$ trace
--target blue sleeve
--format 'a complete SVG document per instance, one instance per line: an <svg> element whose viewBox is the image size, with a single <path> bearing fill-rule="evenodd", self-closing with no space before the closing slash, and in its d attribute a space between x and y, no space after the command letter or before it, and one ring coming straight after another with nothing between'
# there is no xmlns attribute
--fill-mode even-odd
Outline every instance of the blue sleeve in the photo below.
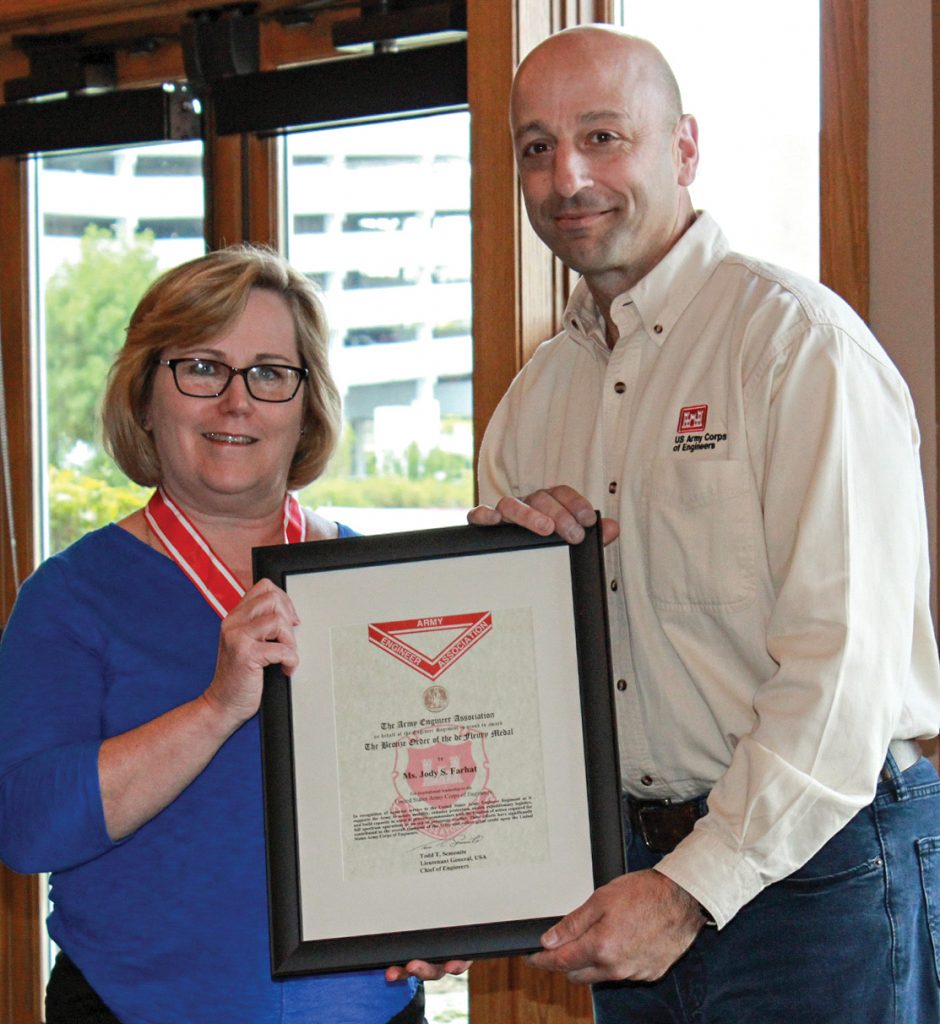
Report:
<svg viewBox="0 0 940 1024"><path fill-rule="evenodd" d="M354 537L361 536L358 532L347 526L338 522L336 524L338 528L338 538Z"/></svg>
<svg viewBox="0 0 940 1024"><path fill-rule="evenodd" d="M22 588L0 644L0 860L18 872L52 871L72 867L102 854L115 845L107 834L100 794L97 761L101 738L101 706L106 683L99 626L69 591L68 575L55 559L45 564Z"/></svg>

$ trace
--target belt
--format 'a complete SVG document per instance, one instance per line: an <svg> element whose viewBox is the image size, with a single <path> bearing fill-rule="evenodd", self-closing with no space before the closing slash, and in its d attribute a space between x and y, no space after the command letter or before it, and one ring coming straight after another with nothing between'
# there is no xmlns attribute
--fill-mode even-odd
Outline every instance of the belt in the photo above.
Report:
<svg viewBox="0 0 940 1024"><path fill-rule="evenodd" d="M705 796L677 803L668 799L658 800L643 800L627 796L627 802L629 822L632 831L639 835L650 850L663 854L671 852L693 829L696 821L707 812ZM918 761L922 754L919 744L912 740L893 740L889 746L889 752L895 759L899 772L904 772Z"/></svg>
<svg viewBox="0 0 940 1024"><path fill-rule="evenodd" d="M668 800L642 800L627 796L629 822L632 830L640 836L647 847L656 853L669 853L691 832L696 821L707 813L706 798L702 797L678 803Z"/></svg>

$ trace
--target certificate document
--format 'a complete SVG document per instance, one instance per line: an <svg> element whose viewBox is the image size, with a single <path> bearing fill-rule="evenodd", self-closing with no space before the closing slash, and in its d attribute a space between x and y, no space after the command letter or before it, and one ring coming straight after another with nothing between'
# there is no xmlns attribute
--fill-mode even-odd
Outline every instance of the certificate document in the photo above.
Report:
<svg viewBox="0 0 940 1024"><path fill-rule="evenodd" d="M476 866L543 862L548 854L548 828L543 781L543 754L531 608L492 609L333 629L331 647L337 732L345 741L338 745L344 877L365 877L443 873L472 870Z"/></svg>
<svg viewBox="0 0 940 1024"><path fill-rule="evenodd" d="M606 639L606 612L600 544L580 549L512 527L465 528L267 548L274 565L267 575L288 591L301 621L296 631L299 665L288 681L275 667L266 676L262 714L273 965L276 975L404 962L400 959L491 955L534 949L541 930L585 901L597 885L622 871L619 795Z"/></svg>

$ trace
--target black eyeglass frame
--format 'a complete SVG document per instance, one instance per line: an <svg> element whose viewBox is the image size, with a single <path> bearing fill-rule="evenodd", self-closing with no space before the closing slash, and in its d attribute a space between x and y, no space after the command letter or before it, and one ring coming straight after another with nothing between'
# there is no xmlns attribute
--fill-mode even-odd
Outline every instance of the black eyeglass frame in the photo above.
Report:
<svg viewBox="0 0 940 1024"><path fill-rule="evenodd" d="M280 404L291 401L295 398L301 386L310 373L307 367L287 364L266 363L256 364L243 368L233 367L218 360L204 359L197 357L178 357L178 358L158 360L158 365L170 367L177 390L185 396L200 399L208 399L221 397L229 387L235 376L241 376L244 380L247 392L253 400L267 403ZM222 367L229 371L228 378L220 390L212 394L194 394L183 389L177 376L177 365L186 362L200 362ZM253 393L248 375L253 370L264 368L288 370L298 374L295 388L289 397L278 399L261 397Z"/></svg>

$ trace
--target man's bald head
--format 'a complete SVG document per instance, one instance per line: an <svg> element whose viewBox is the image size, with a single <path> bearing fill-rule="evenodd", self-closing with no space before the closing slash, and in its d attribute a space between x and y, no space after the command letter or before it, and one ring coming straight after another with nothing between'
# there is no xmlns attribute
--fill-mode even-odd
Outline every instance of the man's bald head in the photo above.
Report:
<svg viewBox="0 0 940 1024"><path fill-rule="evenodd" d="M682 113L679 89L667 63L653 44L609 27L585 26L560 32L538 45L521 63L513 83L510 115L514 147L526 208L535 231L564 263L582 274L601 308L633 285L664 257L695 217L687 188L694 179L698 161L697 128L694 118Z"/></svg>
<svg viewBox="0 0 940 1024"><path fill-rule="evenodd" d="M683 113L680 89L672 69L659 50L648 41L608 25L587 25L566 29L551 36L534 47L518 66L513 84L513 98L522 83L528 78L538 79L548 74L564 74L575 67L594 62L608 69L615 69L626 77L634 87L646 91L658 105L667 124L675 124ZM515 106L512 99L510 105L511 117Z"/></svg>

